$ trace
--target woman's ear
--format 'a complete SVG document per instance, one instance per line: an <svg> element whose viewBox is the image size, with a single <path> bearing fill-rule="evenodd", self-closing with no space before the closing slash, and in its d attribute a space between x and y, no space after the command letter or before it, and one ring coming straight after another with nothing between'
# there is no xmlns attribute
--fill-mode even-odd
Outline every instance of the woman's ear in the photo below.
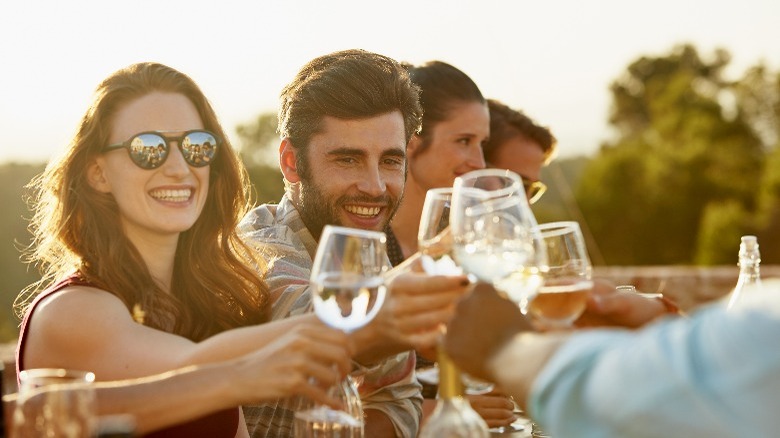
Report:
<svg viewBox="0 0 780 438"><path fill-rule="evenodd" d="M407 145L407 157L414 157L416 153L420 150L423 142L422 138L417 134L413 134Z"/></svg>
<svg viewBox="0 0 780 438"><path fill-rule="evenodd" d="M89 164L87 168L87 180L90 186L98 192L107 193L111 191L111 186L105 175L105 162L102 157L98 157Z"/></svg>
<svg viewBox="0 0 780 438"><path fill-rule="evenodd" d="M300 181L300 177L297 170L297 152L293 146L289 138L285 137L281 142L279 149L279 161L281 170L284 176L284 179L290 183L296 183Z"/></svg>

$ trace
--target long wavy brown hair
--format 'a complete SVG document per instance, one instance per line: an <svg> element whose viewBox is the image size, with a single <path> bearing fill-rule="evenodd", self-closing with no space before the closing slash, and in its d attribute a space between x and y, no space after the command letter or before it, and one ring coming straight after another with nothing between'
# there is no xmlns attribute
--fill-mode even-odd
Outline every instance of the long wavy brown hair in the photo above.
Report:
<svg viewBox="0 0 780 438"><path fill-rule="evenodd" d="M250 187L245 169L230 145L211 105L193 80L179 71L158 63L138 63L113 73L98 86L92 102L63 156L50 162L43 173L37 176L27 187L34 191L29 201L34 214L29 226L34 241L25 253L25 260L38 266L43 278L27 288L17 297L15 305L18 312L23 314L36 294L75 272L90 284L115 294L131 309L138 305L145 313L144 324L196 340L200 340L226 329L264 322L268 319L269 292L261 276L266 267L261 257L241 241L236 232L237 224L250 207ZM129 102L155 91L183 94L194 104L206 129L222 138L222 146L211 165L207 201L200 216L192 227L181 234L176 252L171 294L164 292L156 283L135 247L124 234L119 218L119 211L113 196L95 191L87 181L87 169L108 142L114 114Z"/></svg>

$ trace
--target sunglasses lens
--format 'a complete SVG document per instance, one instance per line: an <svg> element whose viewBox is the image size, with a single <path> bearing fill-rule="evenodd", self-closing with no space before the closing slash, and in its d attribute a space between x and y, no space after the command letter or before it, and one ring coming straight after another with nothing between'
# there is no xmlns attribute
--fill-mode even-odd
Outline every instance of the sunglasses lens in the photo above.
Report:
<svg viewBox="0 0 780 438"><path fill-rule="evenodd" d="M164 160L168 153L168 147L164 139L160 135L146 133L137 136L132 139L130 147L130 158L140 167L146 169L152 169L158 167Z"/></svg>
<svg viewBox="0 0 780 438"><path fill-rule="evenodd" d="M191 166L198 167L202 167L210 164L214 157L218 148L216 139L214 135L208 132L202 131L196 131L187 134L181 142L182 152L185 159Z"/></svg>

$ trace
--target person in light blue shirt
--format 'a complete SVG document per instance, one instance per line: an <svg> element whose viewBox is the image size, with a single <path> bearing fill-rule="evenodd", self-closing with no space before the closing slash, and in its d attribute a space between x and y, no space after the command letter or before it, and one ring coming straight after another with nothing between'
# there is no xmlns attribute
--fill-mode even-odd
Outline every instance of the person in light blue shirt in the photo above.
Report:
<svg viewBox="0 0 780 438"><path fill-rule="evenodd" d="M488 285L481 285L461 303L448 329L445 345L450 355L464 371L496 382L509 391L541 426L554 437L765 437L776 436L780 428L780 415L775 411L780 398L780 349L776 348L780 327L780 282L769 281L738 308L727 311L722 302L704 306L688 318L665 318L637 330L613 329L593 329L562 333L534 333L518 309L501 298Z"/></svg>

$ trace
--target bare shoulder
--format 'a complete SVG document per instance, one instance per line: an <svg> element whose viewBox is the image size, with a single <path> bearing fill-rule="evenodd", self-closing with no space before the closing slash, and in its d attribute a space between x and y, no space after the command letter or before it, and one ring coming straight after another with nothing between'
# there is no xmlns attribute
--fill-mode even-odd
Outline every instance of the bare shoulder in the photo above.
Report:
<svg viewBox="0 0 780 438"><path fill-rule="evenodd" d="M27 331L27 343L24 354L27 367L66 366L74 367L73 358L78 356L89 357L89 353L105 348L123 331L133 323L130 313L120 299L107 291L91 287L81 286L72 286L43 299L32 316Z"/></svg>
<svg viewBox="0 0 780 438"><path fill-rule="evenodd" d="M108 316L115 318L124 315L130 319L130 314L122 301L112 293L98 288L86 286L70 286L43 299L36 309L33 319L42 322L51 318L61 322L66 319L90 319Z"/></svg>

